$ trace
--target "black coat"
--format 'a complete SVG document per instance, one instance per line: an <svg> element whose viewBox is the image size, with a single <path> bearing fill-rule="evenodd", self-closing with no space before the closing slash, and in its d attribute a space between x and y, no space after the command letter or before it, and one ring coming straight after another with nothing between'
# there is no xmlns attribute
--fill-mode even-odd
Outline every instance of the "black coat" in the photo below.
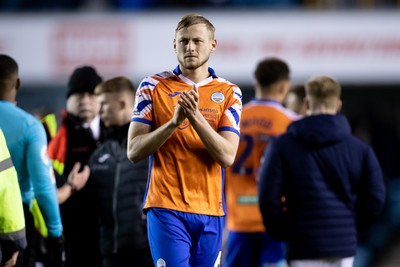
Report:
<svg viewBox="0 0 400 267"><path fill-rule="evenodd" d="M267 148L265 155L265 161L260 170L259 201L264 223L269 233L273 238L286 241L287 247L287 258L292 259L304 259L341 258L355 256L357 244L357 231L370 222L379 215L383 207L385 196L385 188L380 166L371 147L351 135L351 129L345 117L340 115L316 115L304 118L291 124L288 128L287 133L282 135ZM282 196L286 196L286 203L282 202Z"/></svg>
<svg viewBox="0 0 400 267"><path fill-rule="evenodd" d="M95 210L95 204L93 200L93 193L90 187L87 185L70 197L67 201L60 205L60 209L64 231L65 238L66 266L80 267L89 265L94 267L101 266L98 232ZM75 116L68 113L64 118L56 137L50 141L55 143L54 147L61 151L65 150L65 165L63 175L56 174L57 187L61 186L67 182L68 176L73 167L76 162L80 162L82 167L87 164L90 156L93 152L101 143L105 134L105 129L103 124L100 120L100 140L95 140L90 130L82 126L82 122ZM66 148L60 146L64 143L60 142L63 132L66 136Z"/></svg>
<svg viewBox="0 0 400 267"><path fill-rule="evenodd" d="M148 247L146 216L142 213L143 200L147 182L148 164L148 160L142 160L141 162L134 164L127 158L127 137L128 125L112 131L111 138L98 148L93 154L90 159L89 164L91 170L90 187L94 189L95 200L97 203L100 228L100 247L103 255L115 253L122 248L128 248L139 249Z"/></svg>

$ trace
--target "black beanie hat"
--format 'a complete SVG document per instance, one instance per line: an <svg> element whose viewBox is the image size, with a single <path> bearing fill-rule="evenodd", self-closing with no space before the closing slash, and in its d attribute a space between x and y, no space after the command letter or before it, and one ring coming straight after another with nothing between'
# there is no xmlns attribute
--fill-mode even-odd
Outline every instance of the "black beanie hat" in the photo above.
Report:
<svg viewBox="0 0 400 267"><path fill-rule="evenodd" d="M82 93L87 92L93 94L96 86L100 83L102 82L102 77L99 76L94 68L90 66L81 66L83 67L76 68L70 77L68 84L67 99L71 95L77 93Z"/></svg>

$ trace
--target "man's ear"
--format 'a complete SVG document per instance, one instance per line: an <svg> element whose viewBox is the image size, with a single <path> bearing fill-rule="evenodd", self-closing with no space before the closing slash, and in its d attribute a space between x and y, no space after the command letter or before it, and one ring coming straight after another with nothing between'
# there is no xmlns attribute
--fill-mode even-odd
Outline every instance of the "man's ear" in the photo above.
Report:
<svg viewBox="0 0 400 267"><path fill-rule="evenodd" d="M15 87L17 91L20 87L21 83L20 78L17 78Z"/></svg>
<svg viewBox="0 0 400 267"><path fill-rule="evenodd" d="M177 53L176 48L176 39L174 39L173 42L173 48L175 53Z"/></svg>
<svg viewBox="0 0 400 267"><path fill-rule="evenodd" d="M338 114L341 110L342 106L342 102L339 98L336 104L336 109Z"/></svg>
<svg viewBox="0 0 400 267"><path fill-rule="evenodd" d="M304 99L304 103L306 108L306 112L304 112L308 115L310 114L311 104L310 106L310 101L306 96Z"/></svg>
<svg viewBox="0 0 400 267"><path fill-rule="evenodd" d="M290 81L281 81L278 86L279 86L278 89L279 93L284 99L287 95L289 91L291 85Z"/></svg>
<svg viewBox="0 0 400 267"><path fill-rule="evenodd" d="M119 109L121 110L125 109L125 108L127 104L125 100L124 99L120 99L119 102Z"/></svg>
<svg viewBox="0 0 400 267"><path fill-rule="evenodd" d="M217 46L217 41L215 38L213 41L212 39L211 47L212 45L211 52L214 52L216 50Z"/></svg>

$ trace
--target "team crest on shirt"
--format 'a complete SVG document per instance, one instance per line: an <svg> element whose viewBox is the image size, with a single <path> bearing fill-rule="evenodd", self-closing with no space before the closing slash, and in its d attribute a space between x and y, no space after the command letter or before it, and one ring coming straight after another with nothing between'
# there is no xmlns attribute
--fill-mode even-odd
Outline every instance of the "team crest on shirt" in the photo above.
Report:
<svg viewBox="0 0 400 267"><path fill-rule="evenodd" d="M225 99L224 93L223 95L221 92L216 92L212 94L211 97L212 101L219 104L220 103L222 103Z"/></svg>

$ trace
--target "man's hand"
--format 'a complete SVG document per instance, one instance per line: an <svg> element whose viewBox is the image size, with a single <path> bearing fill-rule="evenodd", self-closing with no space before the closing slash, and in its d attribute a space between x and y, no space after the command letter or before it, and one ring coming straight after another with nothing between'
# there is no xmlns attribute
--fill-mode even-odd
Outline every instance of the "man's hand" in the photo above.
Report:
<svg viewBox="0 0 400 267"><path fill-rule="evenodd" d="M182 93L178 103L182 108L185 115L189 120L194 117L197 114L198 110L198 106L199 100L198 90L195 85L193 85L193 89L189 91L190 92L185 91Z"/></svg>
<svg viewBox="0 0 400 267"><path fill-rule="evenodd" d="M17 252L14 252L11 258L7 261L5 263L3 266L4 267L11 267L16 265L17 260L19 252L20 251L15 251Z"/></svg>
<svg viewBox="0 0 400 267"><path fill-rule="evenodd" d="M175 107L174 115L172 119L172 123L177 127L184 121L186 117L184 113L184 111L182 107L178 102Z"/></svg>
<svg viewBox="0 0 400 267"><path fill-rule="evenodd" d="M68 176L68 183L74 186L75 188L73 189L79 190L83 188L85 186L90 175L90 170L88 166L84 166L84 169L80 172L79 172L81 165L79 162L76 162Z"/></svg>

